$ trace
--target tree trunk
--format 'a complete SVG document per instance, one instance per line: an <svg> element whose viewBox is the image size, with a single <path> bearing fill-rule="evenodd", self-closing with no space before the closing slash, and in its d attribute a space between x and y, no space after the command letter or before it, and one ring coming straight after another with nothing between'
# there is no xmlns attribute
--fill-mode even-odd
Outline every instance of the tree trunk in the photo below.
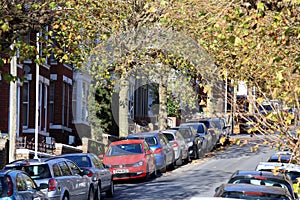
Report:
<svg viewBox="0 0 300 200"><path fill-rule="evenodd" d="M159 89L159 107L158 120L158 124L159 130L165 130L167 127L167 84L168 78L167 76L163 76L160 78Z"/></svg>
<svg viewBox="0 0 300 200"><path fill-rule="evenodd" d="M128 80L122 79L120 82L119 101L119 137L124 137L128 136L128 127L129 129L128 120L128 98L129 82Z"/></svg>

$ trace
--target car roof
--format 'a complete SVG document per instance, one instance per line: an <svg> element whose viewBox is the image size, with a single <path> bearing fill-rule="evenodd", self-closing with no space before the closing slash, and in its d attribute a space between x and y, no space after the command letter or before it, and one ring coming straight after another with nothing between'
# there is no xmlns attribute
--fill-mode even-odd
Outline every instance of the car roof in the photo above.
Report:
<svg viewBox="0 0 300 200"><path fill-rule="evenodd" d="M166 133L174 134L179 130L171 129L166 129L168 130L164 130L161 132Z"/></svg>
<svg viewBox="0 0 300 200"><path fill-rule="evenodd" d="M127 136L130 137L134 136L135 137L140 136L144 137L151 136L155 136L159 134L161 132L157 131L151 131L153 132L148 132L134 133Z"/></svg>
<svg viewBox="0 0 300 200"><path fill-rule="evenodd" d="M223 184L224 191L231 192L246 192L248 191L268 193L275 194L284 194L288 196L290 196L290 195L289 191L285 188L279 187L266 186L262 185L244 184L240 183L241 184L234 184L226 183L228 184Z"/></svg>
<svg viewBox="0 0 300 200"><path fill-rule="evenodd" d="M132 139L128 140L121 140L112 142L110 145L114 145L125 144L140 144L144 143L144 140L142 139Z"/></svg>
<svg viewBox="0 0 300 200"><path fill-rule="evenodd" d="M29 159L24 159L16 160L7 164L6 166L9 167L17 166L28 165L37 165L46 164L52 161L53 159L53 162L57 162L59 160L66 160L65 158L57 157L51 157L49 158L32 159L27 160Z"/></svg>
<svg viewBox="0 0 300 200"><path fill-rule="evenodd" d="M257 171L264 170L271 170L276 168L286 170L284 171L289 171L300 172L300 166L296 164L288 163L271 162L259 162L259 163L256 168Z"/></svg>
<svg viewBox="0 0 300 200"><path fill-rule="evenodd" d="M239 170L235 172L231 177L231 179L235 178L236 177L246 177L251 178L257 176L263 176L267 178L282 179L282 180L287 179L289 178L285 175L280 173L276 174L272 173L274 172L264 171L243 171Z"/></svg>

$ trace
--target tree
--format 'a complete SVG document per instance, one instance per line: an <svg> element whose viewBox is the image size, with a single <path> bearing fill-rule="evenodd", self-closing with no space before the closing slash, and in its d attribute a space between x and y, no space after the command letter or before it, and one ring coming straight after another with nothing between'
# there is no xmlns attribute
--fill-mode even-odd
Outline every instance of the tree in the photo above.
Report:
<svg viewBox="0 0 300 200"><path fill-rule="evenodd" d="M237 113L241 118L245 118L252 127L249 131L263 133L265 141L274 147L281 148L288 148L292 150L299 161L299 133L298 124L292 124L293 116L299 118L299 114L293 115L283 111L267 113L259 112L259 108L263 102L270 100L281 100L283 107L299 109L299 60L299 29L300 25L299 16L299 1L292 0L280 1L273 1L269 0L257 1L250 0L242 1L195 1L192 0L183 2L175 2L177 9L170 9L170 12L180 12L176 15L172 14L172 23L177 30L185 30L195 38L203 45L213 58L221 77L225 77L226 72L229 80L233 80L235 85L240 81L245 81L250 88L255 87L255 99L251 103L257 115L249 117L238 111ZM291 130L292 126L296 130Z"/></svg>

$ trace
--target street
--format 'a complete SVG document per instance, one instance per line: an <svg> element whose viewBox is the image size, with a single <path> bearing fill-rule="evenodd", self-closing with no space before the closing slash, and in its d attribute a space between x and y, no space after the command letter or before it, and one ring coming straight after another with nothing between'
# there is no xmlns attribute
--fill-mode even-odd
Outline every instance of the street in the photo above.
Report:
<svg viewBox="0 0 300 200"><path fill-rule="evenodd" d="M235 170L254 170L258 162L266 160L274 151L267 146L260 146L257 151L250 153L250 147L256 145L252 143L256 140L249 138L249 143L243 146L236 145L228 146L223 149L216 150L206 157L207 158L197 160L168 172L152 180L145 182L122 182L116 183L114 197L109 199L122 200L141 200L164 199L162 200L171 199L189 199L196 196L213 196L215 188L228 179Z"/></svg>

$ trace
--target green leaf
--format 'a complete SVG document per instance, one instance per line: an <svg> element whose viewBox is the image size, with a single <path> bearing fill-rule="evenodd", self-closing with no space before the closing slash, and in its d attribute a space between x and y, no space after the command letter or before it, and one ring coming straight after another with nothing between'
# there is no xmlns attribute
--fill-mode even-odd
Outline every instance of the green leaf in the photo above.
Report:
<svg viewBox="0 0 300 200"><path fill-rule="evenodd" d="M1 28L4 32L8 31L9 29L9 25L6 23L2 25Z"/></svg>
<svg viewBox="0 0 300 200"><path fill-rule="evenodd" d="M296 62L300 62L300 56L296 58L295 61Z"/></svg>
<svg viewBox="0 0 300 200"><path fill-rule="evenodd" d="M257 4L257 8L260 10L264 10L264 3L260 2Z"/></svg>

